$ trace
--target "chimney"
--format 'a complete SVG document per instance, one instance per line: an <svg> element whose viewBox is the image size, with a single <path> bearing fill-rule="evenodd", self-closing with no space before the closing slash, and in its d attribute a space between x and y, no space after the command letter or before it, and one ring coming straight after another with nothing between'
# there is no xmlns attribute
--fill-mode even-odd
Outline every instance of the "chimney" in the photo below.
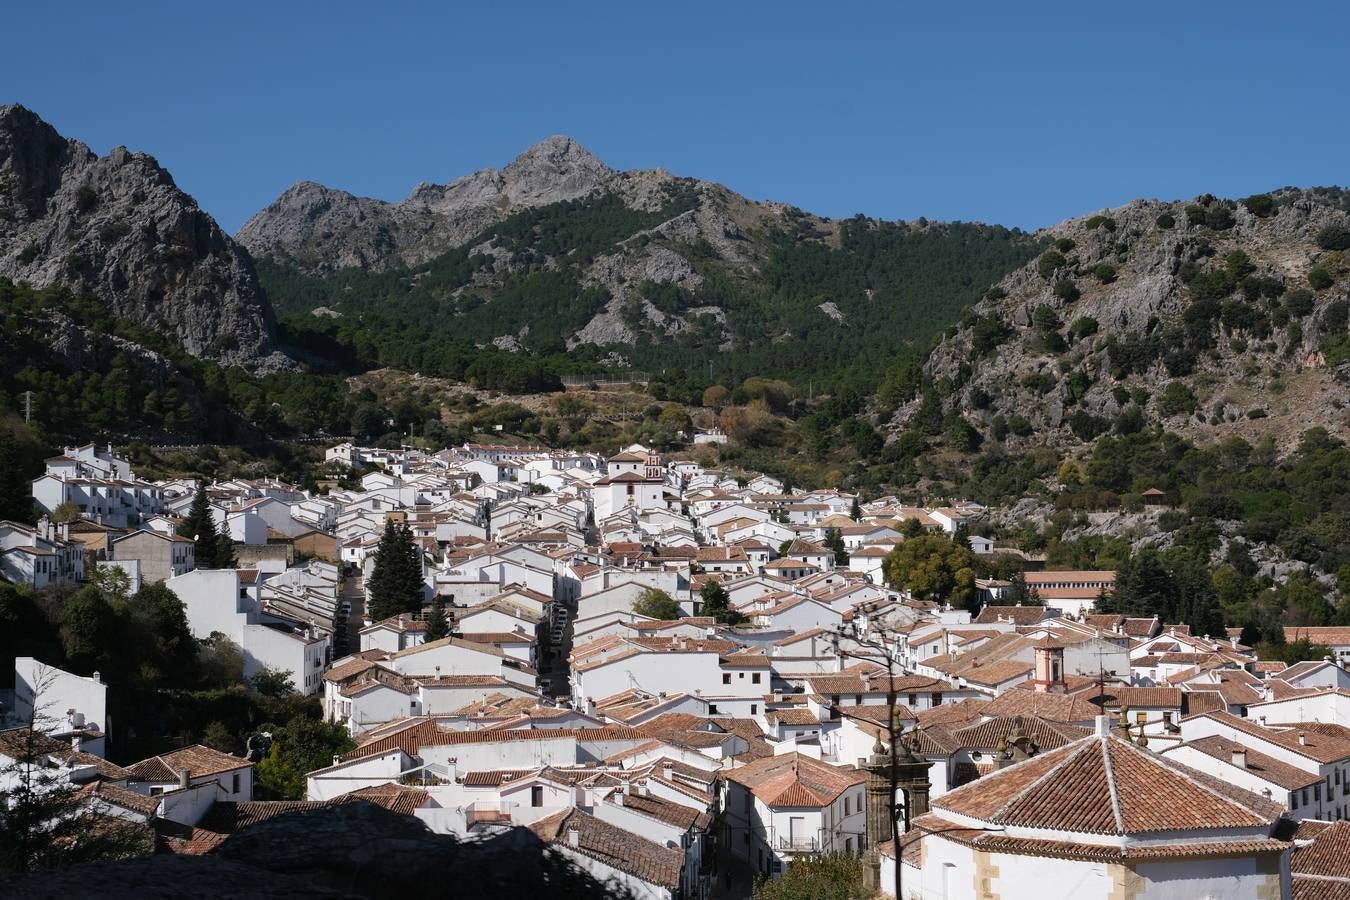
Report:
<svg viewBox="0 0 1350 900"><path fill-rule="evenodd" d="M1245 748L1241 747L1234 747L1232 751L1231 758L1232 765L1238 768L1246 770L1247 766L1247 752Z"/></svg>
<svg viewBox="0 0 1350 900"><path fill-rule="evenodd" d="M628 787L625 783L625 791L618 791L614 793L613 798L614 805L622 807L624 804L624 794Z"/></svg>
<svg viewBox="0 0 1350 900"><path fill-rule="evenodd" d="M1298 733L1298 742L1300 746L1306 746L1306 733L1301 730Z"/></svg>
<svg viewBox="0 0 1350 900"><path fill-rule="evenodd" d="M178 774L178 786L180 790L186 790L190 785L191 775L191 771L187 769L182 769Z"/></svg>
<svg viewBox="0 0 1350 900"><path fill-rule="evenodd" d="M336 765L339 764L341 757L337 754L332 754L332 765Z"/></svg>
<svg viewBox="0 0 1350 900"><path fill-rule="evenodd" d="M673 767L668 764L663 767L663 778L668 781L673 781Z"/></svg>
<svg viewBox="0 0 1350 900"><path fill-rule="evenodd" d="M1107 736L1111 733L1113 721L1111 715L1099 715L1095 717L1094 735L1099 737L1103 737Z"/></svg>
<svg viewBox="0 0 1350 900"><path fill-rule="evenodd" d="M1266 716L1261 714L1258 718L1258 722L1260 726L1265 727L1267 722Z"/></svg>
<svg viewBox="0 0 1350 900"><path fill-rule="evenodd" d="M96 669L92 674L92 680L96 683L101 683L101 673Z"/></svg>

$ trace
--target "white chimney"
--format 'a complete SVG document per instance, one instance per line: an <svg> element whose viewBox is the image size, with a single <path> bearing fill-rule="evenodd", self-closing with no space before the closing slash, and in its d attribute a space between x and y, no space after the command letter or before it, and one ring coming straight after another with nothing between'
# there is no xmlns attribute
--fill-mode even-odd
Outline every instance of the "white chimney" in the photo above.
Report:
<svg viewBox="0 0 1350 900"><path fill-rule="evenodd" d="M1094 734L1099 737L1103 737L1107 736L1111 733L1113 718L1109 715L1099 715L1095 717Z"/></svg>
<svg viewBox="0 0 1350 900"><path fill-rule="evenodd" d="M575 848L579 846L579 830L574 827L568 829L567 841L570 847Z"/></svg>
<svg viewBox="0 0 1350 900"><path fill-rule="evenodd" d="M624 804L624 791L614 792L613 799L614 805L622 807ZM627 785L625 785L625 790L627 789Z"/></svg>
<svg viewBox="0 0 1350 900"><path fill-rule="evenodd" d="M1303 731L1298 731L1298 741L1300 746L1306 746L1306 733Z"/></svg>
<svg viewBox="0 0 1350 900"><path fill-rule="evenodd" d="M668 764L663 767L663 778L668 781L673 781L673 767Z"/></svg>
<svg viewBox="0 0 1350 900"><path fill-rule="evenodd" d="M1245 770L1247 767L1247 752L1245 748L1240 747L1236 747L1232 750L1231 761L1233 766Z"/></svg>
<svg viewBox="0 0 1350 900"><path fill-rule="evenodd" d="M180 790L186 790L190 785L191 775L191 771L187 769L182 769L178 774L178 785Z"/></svg>
<svg viewBox="0 0 1350 900"><path fill-rule="evenodd" d="M1267 722L1266 716L1261 714L1258 718L1258 722L1260 726L1265 727Z"/></svg>

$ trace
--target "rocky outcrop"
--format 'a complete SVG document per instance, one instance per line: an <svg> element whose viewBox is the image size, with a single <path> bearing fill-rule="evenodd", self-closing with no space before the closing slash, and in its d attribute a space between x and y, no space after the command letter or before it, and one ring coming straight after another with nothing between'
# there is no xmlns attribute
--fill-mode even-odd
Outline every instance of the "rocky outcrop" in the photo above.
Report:
<svg viewBox="0 0 1350 900"><path fill-rule="evenodd" d="M396 264L415 265L458 246L514 212L587 196L605 188L617 174L569 137L552 136L531 147L502 170L485 169L443 185L420 183L405 201L394 203L361 197L305 181L294 186L244 224L236 238L255 255L283 258L308 271L330 271L346 267L380 270Z"/></svg>
<svg viewBox="0 0 1350 900"><path fill-rule="evenodd" d="M945 414L959 413L987 434L1005 431L1013 420L1026 420L1006 438L1012 446L1053 444L1068 450L1118 426L1122 416L1155 423L1202 442L1239 435L1252 442L1268 436L1285 449L1307 428L1319 425L1345 437L1350 431L1350 364L1328 366L1322 348L1345 333L1345 304L1350 275L1343 252L1319 246L1319 235L1330 226L1350 226L1346 196L1341 192L1287 189L1272 195L1273 205L1256 214L1243 203L1204 197L1188 202L1140 201L1062 223L1046 231L1046 255L1003 278L930 355L925 372L941 396ZM918 400L899 409L891 425L896 432L910 426L921 409ZM1332 283L1327 287L1313 270L1328 272Z"/></svg>
<svg viewBox="0 0 1350 900"><path fill-rule="evenodd" d="M162 332L195 356L265 371L288 367L293 363L274 348L271 313L250 259L152 157L119 147L101 158L80 142L64 138L33 112L19 105L0 106L0 277L41 287L61 285L90 293L107 305L114 315Z"/></svg>

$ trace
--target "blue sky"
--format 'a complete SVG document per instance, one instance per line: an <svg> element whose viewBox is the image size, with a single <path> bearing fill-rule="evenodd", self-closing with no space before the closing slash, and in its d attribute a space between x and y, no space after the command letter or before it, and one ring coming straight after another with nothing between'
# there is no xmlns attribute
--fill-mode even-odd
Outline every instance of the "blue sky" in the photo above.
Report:
<svg viewBox="0 0 1350 900"><path fill-rule="evenodd" d="M0 56L0 102L20 102L102 154L118 144L151 153L231 232L296 180L309 179L369 196L401 200L418 181L446 181L483 167L503 165L530 144L552 133L568 133L616 169L658 167L723 183L752 198L782 200L823 215L980 220L1034 228L1137 197L1241 196L1282 185L1350 184L1349 5L1342 3L794 3L376 3L236 2L227 3L29 3L5 11L5 50Z"/></svg>

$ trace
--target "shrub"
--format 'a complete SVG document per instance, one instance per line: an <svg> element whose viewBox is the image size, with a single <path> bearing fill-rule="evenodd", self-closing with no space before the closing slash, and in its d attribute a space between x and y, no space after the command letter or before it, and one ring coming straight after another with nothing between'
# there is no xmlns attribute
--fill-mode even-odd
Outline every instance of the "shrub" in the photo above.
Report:
<svg viewBox="0 0 1350 900"><path fill-rule="evenodd" d="M1006 298L1007 294L1007 291L996 285L987 289L984 294L985 299L996 300Z"/></svg>
<svg viewBox="0 0 1350 900"><path fill-rule="evenodd" d="M1175 217L1168 213L1161 213L1154 222L1158 228L1165 230L1173 228L1176 223Z"/></svg>
<svg viewBox="0 0 1350 900"><path fill-rule="evenodd" d="M1090 414L1083 410L1078 410L1069 418L1069 426L1074 435L1081 441L1088 442L1107 432L1110 427L1110 422L1102 418Z"/></svg>
<svg viewBox="0 0 1350 900"><path fill-rule="evenodd" d="M1038 330L1043 331L1056 330L1060 325L1060 321L1054 309L1047 305L1041 304L1036 307L1032 315L1032 324Z"/></svg>
<svg viewBox="0 0 1350 900"><path fill-rule="evenodd" d="M1101 284L1108 284L1116 280L1117 276L1117 271L1116 267L1108 263L1101 263L1091 271Z"/></svg>
<svg viewBox="0 0 1350 900"><path fill-rule="evenodd" d="M1085 223L1085 227L1090 230L1094 230L1100 227L1104 227L1107 231L1113 232L1117 229L1117 224L1114 219L1103 215L1095 215L1088 218Z"/></svg>
<svg viewBox="0 0 1350 900"><path fill-rule="evenodd" d="M1163 416L1172 416L1182 414L1190 414L1195 411L1197 404L1194 394L1183 381L1170 381L1158 398L1158 408Z"/></svg>
<svg viewBox="0 0 1350 900"><path fill-rule="evenodd" d="M1267 417L1267 413L1265 409L1257 408L1248 411L1245 416L1251 420L1262 419Z"/></svg>
<svg viewBox="0 0 1350 900"><path fill-rule="evenodd" d="M1301 318L1310 314L1314 307L1314 297L1308 290L1299 288L1289 293L1283 301L1284 307L1290 315L1296 318Z"/></svg>
<svg viewBox="0 0 1350 900"><path fill-rule="evenodd" d="M1205 224L1206 212L1205 207L1197 204L1187 204L1184 209L1187 219L1187 226L1193 227Z"/></svg>
<svg viewBox="0 0 1350 900"><path fill-rule="evenodd" d="M1334 280L1326 268L1319 266L1309 271L1308 276L1308 282L1314 290L1322 290L1331 286Z"/></svg>
<svg viewBox="0 0 1350 900"><path fill-rule="evenodd" d="M41 251L37 245L30 243L23 248L18 257L18 263L21 265L26 265L32 262L39 256Z"/></svg>
<svg viewBox="0 0 1350 900"><path fill-rule="evenodd" d="M1067 302L1073 302L1080 298L1080 294L1073 281L1069 279L1060 279L1055 283L1053 292L1056 297Z"/></svg>
<svg viewBox="0 0 1350 900"><path fill-rule="evenodd" d="M88 185L83 185L77 189L75 197L76 201L76 207L79 213L84 214L92 211L99 205L99 197L96 191Z"/></svg>
<svg viewBox="0 0 1350 900"><path fill-rule="evenodd" d="M1076 247L1076 243L1071 238L1062 238L1055 241L1055 248L1062 253L1067 253L1071 251Z"/></svg>
<svg viewBox="0 0 1350 900"><path fill-rule="evenodd" d="M1024 416L1019 414L1015 414L1008 419L1007 424L1008 431L1017 436L1024 437L1029 436L1032 432L1032 426L1029 420Z"/></svg>
<svg viewBox="0 0 1350 900"><path fill-rule="evenodd" d="M1205 225L1214 230L1226 230L1232 228L1237 222L1230 209L1222 204L1214 204L1206 210L1205 219Z"/></svg>
<svg viewBox="0 0 1350 900"><path fill-rule="evenodd" d="M1273 198L1266 194L1257 194L1245 198L1242 202L1248 211L1260 218L1266 218L1276 213L1276 206Z"/></svg>
<svg viewBox="0 0 1350 900"><path fill-rule="evenodd" d="M1325 250L1345 250L1350 249L1350 227L1343 225L1330 225L1318 231L1317 240L1318 246Z"/></svg>
<svg viewBox="0 0 1350 900"><path fill-rule="evenodd" d="M1057 251L1053 250L1048 250L1039 257L1037 264L1037 269L1042 277L1048 279L1059 269L1065 266L1067 261L1063 255Z"/></svg>
<svg viewBox="0 0 1350 900"><path fill-rule="evenodd" d="M1071 332L1076 339L1080 339L1094 334L1098 331L1099 323L1094 317L1080 317L1074 321L1071 327Z"/></svg>

